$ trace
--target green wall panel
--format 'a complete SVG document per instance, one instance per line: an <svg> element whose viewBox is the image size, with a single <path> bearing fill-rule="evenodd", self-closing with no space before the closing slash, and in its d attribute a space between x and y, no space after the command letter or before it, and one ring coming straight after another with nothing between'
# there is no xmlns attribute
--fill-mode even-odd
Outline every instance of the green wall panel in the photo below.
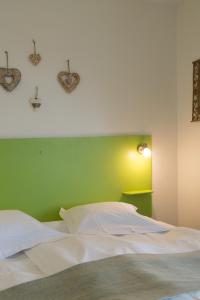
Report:
<svg viewBox="0 0 200 300"><path fill-rule="evenodd" d="M139 209L136 211L144 215L151 217L152 215L152 197L150 193L149 194L133 195L130 196L122 195L120 201L121 201L133 204L134 205Z"/></svg>
<svg viewBox="0 0 200 300"><path fill-rule="evenodd" d="M146 142L151 146L151 136L137 135L139 136L119 136L85 137L46 138L10 139L0 139L0 209L20 209L43 221L58 219L58 211L61 206L68 208L80 204L103 201L139 201L143 203L141 207L141 213L150 215L151 196L146 196L149 200L142 202L141 195L139 196L139 200L133 196L129 197L122 195L122 191L130 190L151 189L151 158L145 158L136 152L137 145L142 142Z"/></svg>

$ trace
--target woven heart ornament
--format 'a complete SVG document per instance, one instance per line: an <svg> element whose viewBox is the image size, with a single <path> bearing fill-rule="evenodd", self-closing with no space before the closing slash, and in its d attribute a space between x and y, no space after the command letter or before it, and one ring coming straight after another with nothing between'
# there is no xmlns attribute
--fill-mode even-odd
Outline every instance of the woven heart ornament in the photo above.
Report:
<svg viewBox="0 0 200 300"><path fill-rule="evenodd" d="M29 59L32 64L36 66L37 65L38 65L41 60L41 57L39 53L38 54L36 48L36 44L35 40L31 41L33 42L33 53L29 55Z"/></svg>
<svg viewBox="0 0 200 300"><path fill-rule="evenodd" d="M14 68L9 68L8 63L8 53L9 52L5 51L6 57L6 68L0 68L0 83L3 88L7 91L11 92L19 83L21 79L21 73L18 69Z"/></svg>
<svg viewBox="0 0 200 300"><path fill-rule="evenodd" d="M66 92L71 93L77 86L80 81L80 76L76 73L70 73L63 71L61 71L58 75L58 80L63 88L64 88Z"/></svg>
<svg viewBox="0 0 200 300"><path fill-rule="evenodd" d="M5 90L10 92L16 88L16 87L19 83L21 79L21 74L19 70L18 69L14 69L0 68L0 79L1 85Z"/></svg>
<svg viewBox="0 0 200 300"><path fill-rule="evenodd" d="M36 65L34 66L38 65L41 60L41 58L40 54L34 53L29 55L29 59L33 65Z"/></svg>
<svg viewBox="0 0 200 300"><path fill-rule="evenodd" d="M80 81L80 77L78 73L71 73L70 70L69 64L69 60L67 60L68 66L68 71L62 71L58 73L57 78L59 82L66 92L70 93L76 88Z"/></svg>

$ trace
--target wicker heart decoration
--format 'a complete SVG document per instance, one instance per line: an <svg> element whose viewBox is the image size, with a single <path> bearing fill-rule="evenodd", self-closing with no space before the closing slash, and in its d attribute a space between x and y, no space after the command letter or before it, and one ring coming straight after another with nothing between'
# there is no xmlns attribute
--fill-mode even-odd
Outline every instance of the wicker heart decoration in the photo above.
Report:
<svg viewBox="0 0 200 300"><path fill-rule="evenodd" d="M71 73L63 71L62 71L57 75L58 80L63 88L64 88L66 92L71 93L77 86L80 81L80 78L79 74L75 73Z"/></svg>
<svg viewBox="0 0 200 300"><path fill-rule="evenodd" d="M67 61L68 70L66 71L62 71L58 73L57 78L62 87L64 88L66 92L70 93L76 88L80 81L80 77L78 73L71 73L70 68L69 58Z"/></svg>
<svg viewBox="0 0 200 300"><path fill-rule="evenodd" d="M34 40L32 40L33 44L33 53L29 55L29 59L32 64L36 66L37 65L38 65L41 60L41 56L38 52L37 54L36 44L36 41Z"/></svg>
<svg viewBox="0 0 200 300"><path fill-rule="evenodd" d="M30 54L29 57L29 59L33 65L36 65L34 66L38 65L41 60L41 58L40 54L32 53L34 54Z"/></svg>
<svg viewBox="0 0 200 300"><path fill-rule="evenodd" d="M21 79L21 72L17 69L0 68L0 82L3 88L8 91L11 92L19 83Z"/></svg>

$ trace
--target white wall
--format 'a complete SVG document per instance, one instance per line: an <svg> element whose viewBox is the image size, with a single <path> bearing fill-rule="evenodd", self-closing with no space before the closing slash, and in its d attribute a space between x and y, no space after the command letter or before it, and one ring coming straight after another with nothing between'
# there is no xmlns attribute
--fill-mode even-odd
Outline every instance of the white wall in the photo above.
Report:
<svg viewBox="0 0 200 300"><path fill-rule="evenodd" d="M20 85L11 93L7 93L0 87L0 137L91 135L129 133L151 133L153 137L153 163L154 215L159 219L172 223L176 223L177 210L176 167L177 162L176 153L176 8L171 1L138 0L18 0L0 0L0 34L1 40L0 65L5 66L4 50L9 50L10 66L18 67L21 71L23 76ZM79 72L81 79L80 85L71 95L67 95L59 85L56 79L57 73L66 68L65 59L71 58L71 70ZM43 107L37 112L33 112L27 101L32 96L35 85L39 85L40 95L43 100ZM32 38L36 38L38 48L43 58L41 64L35 67L28 62L27 57L32 51Z"/></svg>
<svg viewBox="0 0 200 300"><path fill-rule="evenodd" d="M192 74L193 70L192 63L195 60L200 58L200 20L199 16L200 8L200 0L184 0L179 8L178 31L179 40L178 41L178 124L178 196L179 225L200 228L200 219L199 215L200 207L200 150L200 123L198 122L191 123L192 113Z"/></svg>

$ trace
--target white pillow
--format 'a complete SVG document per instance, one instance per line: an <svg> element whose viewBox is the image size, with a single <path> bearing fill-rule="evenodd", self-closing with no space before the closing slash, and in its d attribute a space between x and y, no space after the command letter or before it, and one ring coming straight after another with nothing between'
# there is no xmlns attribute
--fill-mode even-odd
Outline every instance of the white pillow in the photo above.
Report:
<svg viewBox="0 0 200 300"><path fill-rule="evenodd" d="M30 216L20 211L14 210L0 210L0 260L15 254L21 251L32 247L40 243L44 242L57 240L65 237L65 234L49 228Z"/></svg>
<svg viewBox="0 0 200 300"><path fill-rule="evenodd" d="M72 208L67 210L61 208L60 213L61 218L64 219L70 233L75 233L96 234L100 233L115 234L129 234L135 232L141 233L166 231L167 229L163 226L158 224L156 221L149 218L141 215L136 212L137 208L131 204L120 202L105 202L101 203L96 203L78 206Z"/></svg>

